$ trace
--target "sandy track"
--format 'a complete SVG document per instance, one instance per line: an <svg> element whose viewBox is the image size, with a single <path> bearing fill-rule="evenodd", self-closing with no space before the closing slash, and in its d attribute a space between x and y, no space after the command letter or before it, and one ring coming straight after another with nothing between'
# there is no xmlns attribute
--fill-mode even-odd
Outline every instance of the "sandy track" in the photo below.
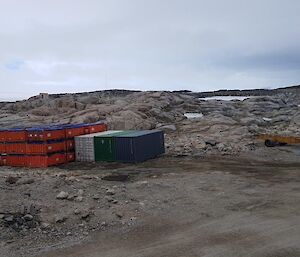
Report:
<svg viewBox="0 0 300 257"><path fill-rule="evenodd" d="M299 173L300 169L298 165L282 165L282 167L260 163L227 162L223 163L186 161L188 162L178 162L177 169L169 162L169 166L174 168L175 174L169 174L157 180L162 187L161 198L170 198L160 210L157 206L146 213L143 220L136 227L126 230L117 229L93 234L90 239L74 246L52 251L44 252L39 256L56 257L107 257L192 257L196 256L215 257L224 256L293 257L300 256L300 194ZM153 168L158 164L152 164Z"/></svg>

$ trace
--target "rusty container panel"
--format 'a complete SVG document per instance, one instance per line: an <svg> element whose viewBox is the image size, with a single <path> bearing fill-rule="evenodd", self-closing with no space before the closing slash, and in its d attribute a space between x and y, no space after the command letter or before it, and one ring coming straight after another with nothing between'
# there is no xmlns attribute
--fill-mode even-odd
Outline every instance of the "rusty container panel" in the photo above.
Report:
<svg viewBox="0 0 300 257"><path fill-rule="evenodd" d="M6 143L6 130L0 130L0 142L4 143L5 141Z"/></svg>
<svg viewBox="0 0 300 257"><path fill-rule="evenodd" d="M45 168L51 166L53 166L65 163L66 161L66 157L64 153L60 153L60 154L47 155L43 155L27 156L27 167L36 168Z"/></svg>
<svg viewBox="0 0 300 257"><path fill-rule="evenodd" d="M5 155L0 155L0 166L5 166L7 161L7 156Z"/></svg>
<svg viewBox="0 0 300 257"><path fill-rule="evenodd" d="M23 142L27 141L27 134L25 130L26 129L21 129L17 128L15 129L11 129L6 131L5 134L5 141L8 142Z"/></svg>
<svg viewBox="0 0 300 257"><path fill-rule="evenodd" d="M86 124L78 124L74 125L69 125L65 126L65 136L67 139L71 139L75 137L76 136L84 135L85 133L85 128Z"/></svg>
<svg viewBox="0 0 300 257"><path fill-rule="evenodd" d="M66 151L69 152L73 151L75 148L75 140L73 139L69 139L65 141L66 145Z"/></svg>
<svg viewBox="0 0 300 257"><path fill-rule="evenodd" d="M96 122L98 123L93 123L87 124L87 126L85 128L85 134L89 134L102 132L107 130L107 125L103 122Z"/></svg>
<svg viewBox="0 0 300 257"><path fill-rule="evenodd" d="M33 143L27 144L26 151L27 154L33 154L31 155L40 154L46 154L65 151L66 146L64 141L60 141L62 142L56 142L38 143Z"/></svg>
<svg viewBox="0 0 300 257"><path fill-rule="evenodd" d="M25 167L26 165L26 156L24 155L7 155L6 158L6 162L7 166L20 167Z"/></svg>
<svg viewBox="0 0 300 257"><path fill-rule="evenodd" d="M65 130L61 127L55 126L49 126L45 127L42 127L30 128L26 130L27 134L27 138L29 142L41 142L53 140L60 140L65 138Z"/></svg>
<svg viewBox="0 0 300 257"><path fill-rule="evenodd" d="M26 154L26 145L28 144L24 143L6 143L5 145L5 149L7 154Z"/></svg>
<svg viewBox="0 0 300 257"><path fill-rule="evenodd" d="M75 152L67 152L66 155L66 162L74 162L75 160Z"/></svg>
<svg viewBox="0 0 300 257"><path fill-rule="evenodd" d="M5 143L0 143L0 154L5 154L6 152L6 148L5 145L6 147Z"/></svg>

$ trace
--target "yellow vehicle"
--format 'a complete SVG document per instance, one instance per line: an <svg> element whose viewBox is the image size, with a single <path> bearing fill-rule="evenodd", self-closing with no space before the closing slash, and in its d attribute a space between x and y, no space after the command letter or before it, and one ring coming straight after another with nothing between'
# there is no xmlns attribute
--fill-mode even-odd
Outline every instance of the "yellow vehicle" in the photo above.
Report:
<svg viewBox="0 0 300 257"><path fill-rule="evenodd" d="M283 145L290 144L300 144L300 137L294 136L285 136L275 135L265 134L261 134L257 136L257 139L262 140L264 140L267 147L271 147Z"/></svg>

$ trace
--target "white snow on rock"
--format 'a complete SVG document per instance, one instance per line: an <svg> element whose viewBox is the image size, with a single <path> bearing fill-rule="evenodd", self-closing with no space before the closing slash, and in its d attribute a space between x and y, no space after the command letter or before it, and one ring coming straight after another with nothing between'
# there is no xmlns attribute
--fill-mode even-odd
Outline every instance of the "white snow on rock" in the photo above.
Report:
<svg viewBox="0 0 300 257"><path fill-rule="evenodd" d="M235 100L242 101L246 99L253 98L253 96L245 96L247 97L241 96L216 96L212 97L198 98L201 100L209 101L210 100L218 100L227 101L231 101Z"/></svg>
<svg viewBox="0 0 300 257"><path fill-rule="evenodd" d="M185 113L184 116L189 119L193 119L202 118L204 115L201 113Z"/></svg>

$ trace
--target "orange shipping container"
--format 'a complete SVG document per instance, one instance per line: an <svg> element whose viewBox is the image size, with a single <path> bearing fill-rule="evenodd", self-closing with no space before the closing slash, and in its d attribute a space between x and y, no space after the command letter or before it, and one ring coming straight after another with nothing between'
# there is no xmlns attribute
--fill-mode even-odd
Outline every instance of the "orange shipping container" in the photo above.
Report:
<svg viewBox="0 0 300 257"><path fill-rule="evenodd" d="M65 141L66 143L66 151L70 151L74 150L75 146L75 142L74 139L69 139Z"/></svg>
<svg viewBox="0 0 300 257"><path fill-rule="evenodd" d="M26 152L26 143L8 143L6 144L5 145L5 149L7 154L25 154Z"/></svg>
<svg viewBox="0 0 300 257"><path fill-rule="evenodd" d="M5 154L6 152L5 144L4 143L0 143L0 154Z"/></svg>
<svg viewBox="0 0 300 257"><path fill-rule="evenodd" d="M6 131L4 130L0 130L0 142L5 142L6 140Z"/></svg>
<svg viewBox="0 0 300 257"><path fill-rule="evenodd" d="M26 166L26 156L24 155L9 155L7 156L6 157L6 164L9 166L19 167L23 167Z"/></svg>
<svg viewBox="0 0 300 257"><path fill-rule="evenodd" d="M65 154L52 154L54 155L46 156L42 156L38 155L34 156L27 156L27 165L28 167L37 168L43 168L51 166L53 166L65 163L66 162L66 158Z"/></svg>
<svg viewBox="0 0 300 257"><path fill-rule="evenodd" d="M66 146L64 141L60 142L44 143L39 144L37 143L27 144L26 151L27 154L46 154L50 153L59 152L65 151Z"/></svg>
<svg viewBox="0 0 300 257"><path fill-rule="evenodd" d="M79 125L75 126L69 127L65 129L66 137L66 138L71 139L69 138L74 138L75 136L79 136L84 134L84 127Z"/></svg>
<svg viewBox="0 0 300 257"><path fill-rule="evenodd" d="M0 154L0 166L2 166L6 165L6 156L1 156Z"/></svg>
<svg viewBox="0 0 300 257"><path fill-rule="evenodd" d="M5 132L5 141L8 142L25 142L27 138L26 135L26 131L23 129L13 129Z"/></svg>
<svg viewBox="0 0 300 257"><path fill-rule="evenodd" d="M56 129L37 129L31 128L33 129L27 129L27 137L28 141L33 142L43 141L54 140L64 139L65 137L65 130L60 128Z"/></svg>
<svg viewBox="0 0 300 257"><path fill-rule="evenodd" d="M85 134L89 134L94 133L102 132L107 130L107 125L103 123L93 123L95 124L90 124L85 127Z"/></svg>
<svg viewBox="0 0 300 257"><path fill-rule="evenodd" d="M74 162L75 160L75 152L70 152L66 153L66 162Z"/></svg>

